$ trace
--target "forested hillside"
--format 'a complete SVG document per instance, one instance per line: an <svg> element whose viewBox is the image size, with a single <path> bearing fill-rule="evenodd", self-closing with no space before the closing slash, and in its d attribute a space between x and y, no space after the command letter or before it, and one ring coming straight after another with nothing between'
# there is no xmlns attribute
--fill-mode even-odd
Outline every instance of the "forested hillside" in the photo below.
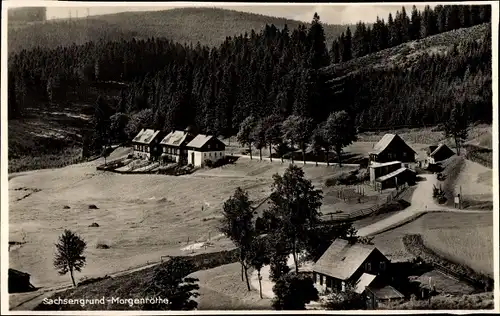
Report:
<svg viewBox="0 0 500 316"><path fill-rule="evenodd" d="M162 129L182 128L191 124L208 133L227 136L236 134L242 121L251 114L261 119L274 114L283 118L293 114L313 119L317 123L324 121L330 112L344 110L356 118L357 125L364 128L405 125L419 126L443 123L449 116L450 111L456 104L465 105L474 121L491 122L491 27L488 15L482 14L480 25L420 39L377 52L383 45L370 49L370 55L347 60L331 65L334 50L328 50L324 29L317 14L309 27L302 25L295 29L283 28L268 25L261 31L228 38L218 47L183 45L167 39L127 40L108 42L102 41L51 49L25 50L9 58L9 118L21 117L27 113L26 108L42 107L46 104L62 105L88 98L88 92L104 82L115 81L125 83L120 96L114 97L104 94L95 102L97 122L111 126L111 134L126 139L143 127ZM448 12L447 23L452 21L453 6L445 6L442 10ZM395 34L401 34L417 26L410 22L405 28L399 28ZM473 18L469 15L461 19L469 25ZM380 38L374 35L368 42L380 42ZM419 24L421 31L433 24ZM404 15L396 14L403 22L409 19ZM352 51L355 46L352 42L347 51ZM480 12L488 12L481 5ZM458 23L453 28L466 26Z"/></svg>
<svg viewBox="0 0 500 316"><path fill-rule="evenodd" d="M196 45L197 42L211 47L220 45L225 41L226 37L249 33L253 30L257 33L267 25L273 24L280 29L287 25L291 29L297 28L301 22L293 20L230 10L214 8L179 8L170 10L143 12L128 12L96 16L91 16L88 20L84 18L77 19L55 20L39 23L9 28L8 40L10 52L37 47L52 48L59 46L69 46L74 43L79 45L90 41L109 40L116 40L147 39L153 37L164 37L174 42L191 44ZM324 25L326 39L329 44L346 29L348 25Z"/></svg>

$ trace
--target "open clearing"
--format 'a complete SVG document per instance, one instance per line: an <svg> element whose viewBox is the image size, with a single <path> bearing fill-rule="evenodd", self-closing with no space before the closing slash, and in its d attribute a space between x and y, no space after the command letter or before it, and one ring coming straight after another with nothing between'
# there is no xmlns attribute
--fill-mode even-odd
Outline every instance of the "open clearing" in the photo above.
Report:
<svg viewBox="0 0 500 316"><path fill-rule="evenodd" d="M241 281L241 265L238 263L233 263L207 270L199 271L189 275L199 279L200 290L199 291L200 295L197 299L199 304L198 309L203 310L271 310L271 303L269 299L261 299L258 292L254 288L249 292L245 281ZM249 271L250 278L252 271Z"/></svg>
<svg viewBox="0 0 500 316"><path fill-rule="evenodd" d="M424 215L414 221L389 231L379 234L374 237L374 243L387 257L393 261L403 261L414 257L405 250L402 240L403 236L407 234L421 234L427 247L450 259L467 265L477 271L492 275L493 271L493 213L463 213L441 212L432 212Z"/></svg>
<svg viewBox="0 0 500 316"><path fill-rule="evenodd" d="M98 171L95 167L100 161L69 166L61 169L32 171L12 176L9 182L10 209L9 216L9 241L27 241L22 246L10 251L10 267L30 273L33 285L45 287L69 283L69 276L59 276L52 264L55 241L64 229L70 229L81 235L87 242L87 266L75 276L78 281L82 276L93 277L121 271L159 261L162 255L187 253L180 250L188 244L206 241L210 237L218 235L216 227L223 202L233 194L237 186L246 189L253 201L259 201L271 192L272 174L286 170L287 164L242 160L226 167L204 171L187 176L176 177L161 175L123 175ZM317 183L323 183L325 178L343 170L339 167L305 166L306 177ZM213 251L232 248L232 243L224 238L218 238L211 247L194 251ZM98 243L106 244L110 249L95 249ZM129 151L125 149L117 149L122 155ZM91 204L97 205L97 209L88 209ZM95 222L100 227L88 227ZM115 159L118 153L109 158Z"/></svg>

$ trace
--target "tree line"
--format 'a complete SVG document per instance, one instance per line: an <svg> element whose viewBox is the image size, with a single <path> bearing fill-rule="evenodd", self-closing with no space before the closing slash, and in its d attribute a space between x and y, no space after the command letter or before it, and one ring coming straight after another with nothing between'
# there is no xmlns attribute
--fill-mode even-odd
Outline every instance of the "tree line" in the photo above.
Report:
<svg viewBox="0 0 500 316"><path fill-rule="evenodd" d="M381 69L362 67L355 73L347 75L328 67L332 61L319 15L315 14L309 29L302 25L293 30L268 25L260 33L252 32L229 38L217 48L199 45L183 45L161 38L143 40L90 42L83 45L45 49L24 50L9 57L9 118L23 117L30 107L38 108L44 105L86 101L102 82L121 82L124 87L116 98L102 94L95 103L95 131L83 141L102 143L104 133L118 140L128 140L144 127L166 130L181 129L191 124L203 132L219 136L231 136L237 134L243 121L251 116L258 120L270 117L280 117L282 123L291 115L310 119L313 125L323 124L330 113L345 111L357 126L369 128L393 125L431 125L445 122L454 105L465 103L473 121L491 121L491 33L486 34L480 42L473 39L453 48L450 54L423 55L413 66L397 65ZM488 12L481 5L470 12ZM444 6L443 12L456 12L449 6ZM471 17L469 21L483 22L489 19L479 20ZM423 10L422 16L430 15L429 10ZM448 30L437 28L436 32Z"/></svg>
<svg viewBox="0 0 500 316"><path fill-rule="evenodd" d="M411 41L417 40L441 33L453 30L491 22L491 5L436 5L433 10L428 4L421 12L414 5L411 12L408 16L404 5L400 11L397 11L394 16L390 13L386 21L377 17L376 22L372 26L362 22L358 22L355 27L354 32L349 28L333 41L329 51L332 63L337 63L344 62L373 53Z"/></svg>

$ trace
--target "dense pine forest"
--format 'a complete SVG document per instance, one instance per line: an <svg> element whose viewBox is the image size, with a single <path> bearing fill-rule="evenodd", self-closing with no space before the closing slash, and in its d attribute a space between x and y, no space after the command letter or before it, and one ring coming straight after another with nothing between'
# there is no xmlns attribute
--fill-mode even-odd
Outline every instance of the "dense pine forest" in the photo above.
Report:
<svg viewBox="0 0 500 316"><path fill-rule="evenodd" d="M491 122L491 6L452 5L426 8L422 13L414 9L408 17L404 9L386 21L378 19L372 27L359 22L353 33L349 28L328 47L320 17L315 15L309 28L304 25L292 29L268 25L258 33L253 30L235 37L229 37L218 47L180 44L165 38L152 38L145 40L100 41L52 49L36 48L11 54L9 58L9 119L22 118L32 108L42 108L46 105L61 104L86 99L91 88L106 82L118 82L124 85L119 97L99 96L95 102L98 120L111 127L114 136L125 140L143 127L169 130L194 125L201 131L222 136L236 135L243 120L249 116L257 118L299 116L308 117L317 124L325 120L332 111L346 111L362 129L404 125L419 126L440 124L447 120L453 107L458 104L466 106L472 121ZM411 41L421 41L435 34L486 23L481 38L462 38L445 52L423 54L414 62L388 63L383 67L372 67L363 63L363 58L382 53Z"/></svg>

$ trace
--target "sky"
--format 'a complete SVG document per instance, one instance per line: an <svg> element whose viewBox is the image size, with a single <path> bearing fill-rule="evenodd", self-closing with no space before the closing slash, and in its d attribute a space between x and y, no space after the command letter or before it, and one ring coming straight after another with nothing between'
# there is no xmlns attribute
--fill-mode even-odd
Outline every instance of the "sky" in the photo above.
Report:
<svg viewBox="0 0 500 316"><path fill-rule="evenodd" d="M205 6L223 8L246 12L262 14L271 16L282 17L306 22L310 22L315 12L319 14L320 18L323 23L334 24L353 24L359 21L370 23L375 21L377 16L386 20L389 13L395 14L396 10L401 10L402 5L374 5L372 2L365 5L305 5L263 5L253 4L235 5L232 3L229 5L222 5L215 2ZM202 3L195 3L191 5L184 4L175 6L171 4L165 6L115 7L100 7L94 6L89 8L90 15L95 15L115 13L129 11L154 11L189 6L200 7L204 6ZM71 15L73 17L83 17L87 15L87 8L83 7L73 8L66 6L62 7L48 7L47 12L47 18L67 18ZM410 15L412 5L405 5L406 12ZM417 9L422 10L426 5L417 5Z"/></svg>

